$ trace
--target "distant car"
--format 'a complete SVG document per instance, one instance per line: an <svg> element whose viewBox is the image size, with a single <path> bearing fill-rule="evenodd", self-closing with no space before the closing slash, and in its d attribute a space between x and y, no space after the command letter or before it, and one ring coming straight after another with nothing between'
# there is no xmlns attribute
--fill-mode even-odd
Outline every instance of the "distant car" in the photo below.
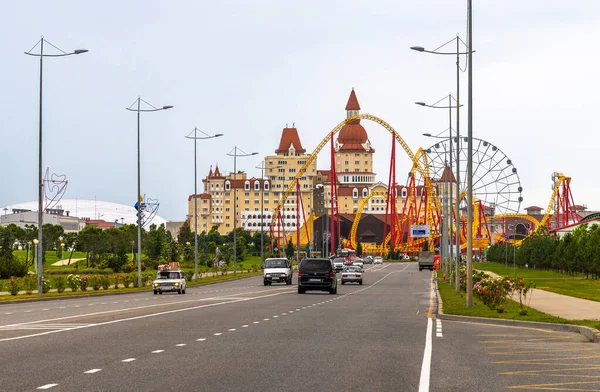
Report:
<svg viewBox="0 0 600 392"><path fill-rule="evenodd" d="M364 264L362 259L356 259L354 260L353 260L352 264L353 266L357 266L361 268L362 271L363 267Z"/></svg>
<svg viewBox="0 0 600 392"><path fill-rule="evenodd" d="M334 266L334 268L336 273L340 271L344 268L345 260L344 258L336 258L333 260Z"/></svg>
<svg viewBox="0 0 600 392"><path fill-rule="evenodd" d="M348 282L355 282L362 286L363 282L363 277L362 268L355 266L349 266L343 268L341 280L342 285Z"/></svg>
<svg viewBox="0 0 600 392"><path fill-rule="evenodd" d="M176 292L179 294L186 294L186 283L185 279L184 274L181 270L170 270L166 269L158 272L156 278L153 282L153 294L161 294L164 292Z"/></svg>
<svg viewBox="0 0 600 392"><path fill-rule="evenodd" d="M364 264L372 264L373 262L373 257L371 256L366 256L363 260Z"/></svg>
<svg viewBox="0 0 600 392"><path fill-rule="evenodd" d="M383 261L382 257L378 256L374 258L373 264L382 264L383 262Z"/></svg>
<svg viewBox="0 0 600 392"><path fill-rule="evenodd" d="M309 290L329 291L330 294L337 294L337 280L333 262L325 258L316 258L312 259L309 258L302 260L298 268L298 294L303 294Z"/></svg>

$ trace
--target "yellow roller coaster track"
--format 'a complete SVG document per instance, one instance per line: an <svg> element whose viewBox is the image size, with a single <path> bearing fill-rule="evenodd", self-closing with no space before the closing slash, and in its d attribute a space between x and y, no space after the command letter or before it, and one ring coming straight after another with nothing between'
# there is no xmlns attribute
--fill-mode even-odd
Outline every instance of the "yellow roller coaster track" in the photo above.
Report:
<svg viewBox="0 0 600 392"><path fill-rule="evenodd" d="M294 192L295 188L295 183L306 171L316 158L318 154L337 132L338 132L348 123L361 119L372 121L382 126L392 134L402 147L411 160L415 162L415 155L402 138L389 124L382 119L373 115L367 114L360 114L346 119L334 127L317 146L301 168L297 172L295 177L288 187L283 196L279 201L272 217L271 223L271 227L275 227L276 220L279 212L290 193ZM440 205L432 189L429 179L427 166L423 167L417 163L416 168L421 174L425 180L428 194L434 198L436 205Z"/></svg>
<svg viewBox="0 0 600 392"><path fill-rule="evenodd" d="M559 191L561 184L566 181L569 185L571 178L565 176L561 173L557 173L557 178L553 192L548 204L545 214L539 224L541 226L545 226L548 219L550 215L550 211L551 211L554 204L555 199Z"/></svg>

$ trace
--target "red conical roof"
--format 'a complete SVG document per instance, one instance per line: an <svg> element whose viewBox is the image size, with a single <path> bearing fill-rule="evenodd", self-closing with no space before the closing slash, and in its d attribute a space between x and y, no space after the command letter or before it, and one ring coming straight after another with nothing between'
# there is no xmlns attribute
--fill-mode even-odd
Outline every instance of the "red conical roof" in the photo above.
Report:
<svg viewBox="0 0 600 392"><path fill-rule="evenodd" d="M291 145L293 144L294 148L297 153L303 154L307 151L302 147L296 127L290 128L286 128L283 129L280 141L279 146L275 151L277 153L284 153L288 152Z"/></svg>
<svg viewBox="0 0 600 392"><path fill-rule="evenodd" d="M354 89L352 88L345 110L360 110L360 106L357 99Z"/></svg>

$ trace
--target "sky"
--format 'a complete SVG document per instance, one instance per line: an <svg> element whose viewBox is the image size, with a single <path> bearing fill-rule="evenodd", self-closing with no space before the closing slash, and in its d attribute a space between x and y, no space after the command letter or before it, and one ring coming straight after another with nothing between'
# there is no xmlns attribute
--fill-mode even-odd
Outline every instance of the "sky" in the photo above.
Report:
<svg viewBox="0 0 600 392"><path fill-rule="evenodd" d="M419 53L408 49L415 44L432 50L459 35L466 42L466 0L354 0L332 1L241 0L101 1L18 1L5 3L0 21L2 68L0 75L0 206L37 200L39 79L39 59L24 54L42 37L66 52L85 47L87 54L43 60L43 166L69 178L65 197L134 204L137 196L137 114L126 110L139 96L154 106L173 105L174 109L141 115L141 192L160 201L159 214L169 220L185 220L188 196L194 192L193 141L184 138L196 127L209 134L222 133L224 137L198 141L198 188L210 165L218 165L222 172L233 171L233 158L227 155L234 147L260 155L238 159L237 168L259 177L261 158L275 153L283 127L296 124L303 146L310 152L346 115L344 108L351 89L355 89L363 113L371 113L390 123L412 150L433 144L423 133L439 134L448 128L448 112L415 106L414 101L432 103L456 90L455 57ZM597 109L600 105L600 59L596 49L600 30L600 1L594 0L567 2L560 0L473 0L473 135L499 146L518 169L524 199L521 208L534 205L546 208L550 198L553 171L572 177L571 188L575 203L600 211L600 176L594 164L598 147ZM375 151L374 166L378 179L387 184L390 155L390 136L381 126L363 121ZM467 73L461 73L461 134L467 131ZM401 150L396 159L398 173L407 173L412 164ZM318 168L326 170L328 159L323 152L318 159Z"/></svg>

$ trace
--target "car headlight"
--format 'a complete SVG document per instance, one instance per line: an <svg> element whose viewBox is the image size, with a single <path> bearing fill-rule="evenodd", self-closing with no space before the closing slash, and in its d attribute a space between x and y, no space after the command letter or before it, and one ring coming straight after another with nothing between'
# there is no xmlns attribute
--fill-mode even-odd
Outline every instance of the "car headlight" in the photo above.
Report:
<svg viewBox="0 0 600 392"><path fill-rule="evenodd" d="M159 283L155 283L153 284L155 288L159 287Z"/></svg>
<svg viewBox="0 0 600 392"><path fill-rule="evenodd" d="M174 285L175 287L179 287L180 283L179 282L175 282Z"/></svg>
<svg viewBox="0 0 600 392"><path fill-rule="evenodd" d="M285 277L286 275L286 273L283 273L280 275Z"/></svg>
<svg viewBox="0 0 600 392"><path fill-rule="evenodd" d="M272 276L270 274L266 274L266 275L264 276L268 278Z"/></svg>

